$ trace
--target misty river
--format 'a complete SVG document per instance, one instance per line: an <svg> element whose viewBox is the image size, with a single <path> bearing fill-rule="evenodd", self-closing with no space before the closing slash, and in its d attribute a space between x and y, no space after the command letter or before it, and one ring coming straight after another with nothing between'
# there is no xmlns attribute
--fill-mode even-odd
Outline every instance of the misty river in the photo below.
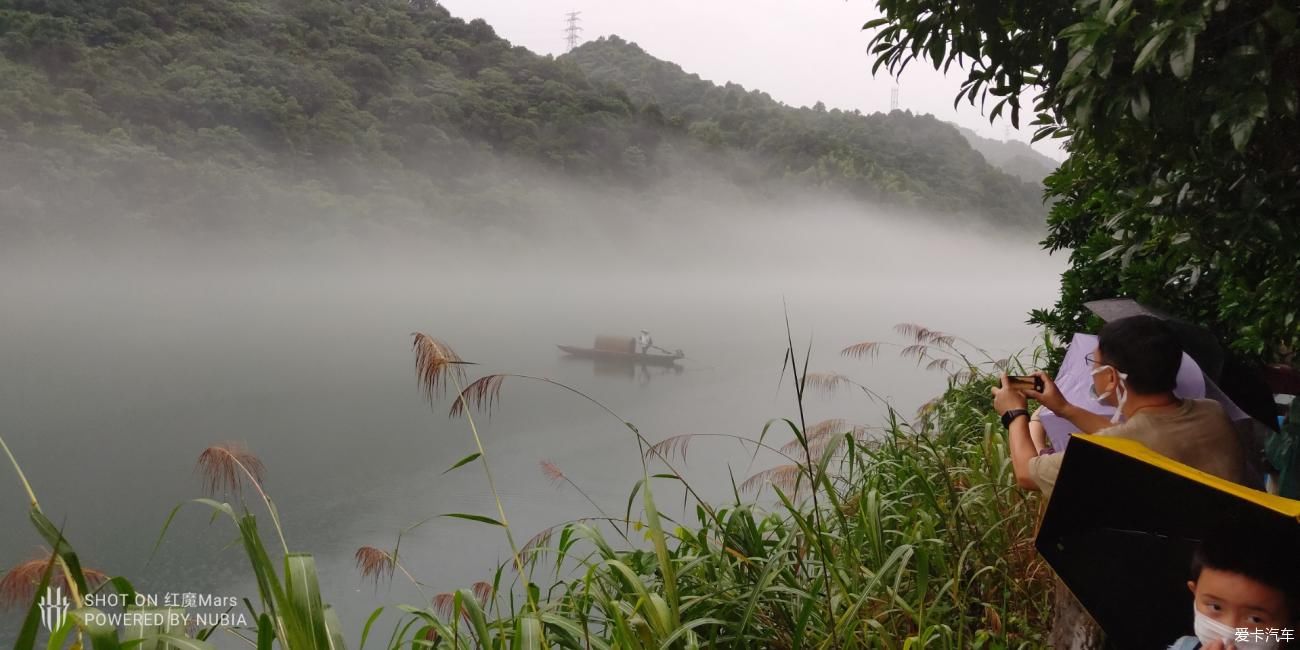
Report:
<svg viewBox="0 0 1300 650"><path fill-rule="evenodd" d="M797 415L789 378L781 378L787 315L799 354L812 344L810 370L841 372L883 394L908 415L943 387L945 379L885 350L876 361L845 359L838 350L862 340L902 341L893 324L909 321L962 336L999 356L1035 346L1035 330L1024 323L1031 308L1051 306L1064 260L1047 256L1030 235L931 225L913 218L773 215L761 228L719 224L655 235L515 237L479 232L456 242L360 246L347 255L223 254L38 254L0 264L0 427L52 521L62 526L85 566L133 579L138 591L256 599L256 588L233 525L200 504L182 507L150 562L151 551L172 508L204 492L194 461L207 446L228 440L245 443L266 465L265 487L279 507L289 547L316 555L326 601L337 606L353 643L370 611L383 604L420 602L420 595L400 576L391 584L362 581L352 555L362 544L391 549L402 528L442 512L497 516L478 463L443 473L475 448L465 419L448 417L451 396L427 404L412 372L411 333L419 330L446 341L468 362L468 377L503 371L548 377L585 392L634 424L652 441L687 432L757 436L768 419ZM640 471L636 441L616 420L585 400L552 386L507 379L497 409L476 419L515 535L522 541L548 526L597 513L578 491L547 479L538 462L550 460L606 511L621 516ZM487 579L510 554L500 527L440 517L407 534L401 546L403 564L435 594ZM708 498L725 500L736 482L775 462L719 437L693 441L682 472ZM643 327L665 348L686 351L678 368L608 367L561 356L556 344L590 346L596 334L633 336ZM0 558L6 566L37 555L42 543L26 518L23 488L7 464L0 469ZM861 393L809 396L807 417L879 425L882 412ZM666 516L693 522L678 494L658 500ZM0 643L12 643L21 612L12 609L0 617ZM244 494L268 542L275 535L255 495ZM395 616L386 616L375 628L386 635Z"/></svg>

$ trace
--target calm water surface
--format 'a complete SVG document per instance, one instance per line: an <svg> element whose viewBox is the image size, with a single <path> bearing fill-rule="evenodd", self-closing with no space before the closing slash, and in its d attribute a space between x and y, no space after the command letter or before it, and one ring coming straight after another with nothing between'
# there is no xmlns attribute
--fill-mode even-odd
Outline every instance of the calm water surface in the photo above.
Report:
<svg viewBox="0 0 1300 650"><path fill-rule="evenodd" d="M503 370L549 377L585 391L637 426L652 441L687 432L758 435L767 419L796 415L789 381L780 382L787 310L798 347L812 343L812 370L843 372L881 392L907 413L941 389L944 379L884 353L876 362L845 360L836 351L864 339L899 340L890 327L906 320L962 335L999 355L1034 345L1034 331L1023 324L1027 310L1053 302L1060 265L1028 242L1014 244L902 227L851 232L855 242L805 248L796 256L756 254L752 234L742 243L719 235L716 257L704 247L651 263L619 263L617 255L568 265L496 264L488 270L432 258L395 261L378 254L331 262L261 261L224 268L212 265L51 262L8 269L0 283L0 431L22 464L47 514L62 525L86 565L131 578L142 593L192 592L257 599L233 526L196 504L181 509L151 562L150 552L172 507L203 492L194 463L205 446L240 440L262 459L291 547L316 554L326 600L339 607L353 644L368 613L381 604L420 601L407 583L375 586L360 579L351 556L361 544L391 548L400 529L435 514L457 512L496 516L479 465L443 472L474 449L465 420L447 418L448 399L426 404L415 383L409 333L422 330L447 341L473 365L470 377ZM551 460L608 512L622 512L639 471L635 441L616 421L589 403L553 387L507 380L499 409L478 421L511 524L519 538L595 511L575 490L550 483L538 463ZM412 532L402 541L403 563L435 593L489 578L509 549L499 528L443 518ZM608 368L562 357L555 344L588 345L596 334L632 335L644 326L662 346L688 352L679 369ZM723 440L693 442L683 471L704 495L721 500L729 493L729 471L739 480L774 462ZM8 567L35 555L42 544L27 522L22 487L7 465L0 468L0 565ZM809 420L838 417L865 424L880 423L878 409L858 394L810 397ZM0 642L11 643L18 626L18 611L0 617ZM681 517L681 500L664 497L660 505L670 516ZM269 546L274 534L261 516ZM378 624L386 635L394 617Z"/></svg>

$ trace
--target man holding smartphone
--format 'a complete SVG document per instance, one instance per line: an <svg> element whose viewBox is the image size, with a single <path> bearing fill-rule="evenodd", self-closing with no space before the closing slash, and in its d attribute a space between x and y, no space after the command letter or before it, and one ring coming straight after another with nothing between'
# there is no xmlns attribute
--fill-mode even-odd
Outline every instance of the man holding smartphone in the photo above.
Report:
<svg viewBox="0 0 1300 650"><path fill-rule="evenodd" d="M1100 330L1098 350L1087 359L1092 365L1093 390L1097 400L1117 408L1112 419L1069 403L1046 373L1035 373L1042 386L1040 391L1021 384L1014 385L1005 373L1000 386L992 389L994 406L1008 431L1010 451L1018 485L1024 489L1038 490L1050 497L1064 454L1039 455L1030 437L1028 402L1031 398L1070 421L1082 432L1129 437L1172 459L1233 482L1243 483L1246 475L1245 453L1231 422L1219 404L1212 400L1178 398L1173 392L1183 353L1171 328L1161 319L1151 316L1134 316L1110 322Z"/></svg>

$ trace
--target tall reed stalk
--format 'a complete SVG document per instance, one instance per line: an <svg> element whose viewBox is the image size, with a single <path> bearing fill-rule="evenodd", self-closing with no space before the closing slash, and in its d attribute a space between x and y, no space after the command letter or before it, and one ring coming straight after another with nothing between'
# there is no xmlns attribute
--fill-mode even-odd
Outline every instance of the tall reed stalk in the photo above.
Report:
<svg viewBox="0 0 1300 650"><path fill-rule="evenodd" d="M986 400L997 373L1020 362L994 358L961 338L906 324L898 329L911 343L900 347L905 356L949 375L946 390L909 421L889 406L882 427L864 427L833 418L809 425L803 407L807 388L858 387L868 399L880 399L869 388L843 375L809 372L810 351L798 358L787 326L786 368L791 370L799 421L774 420L745 445L781 463L733 486L733 500L717 505L702 498L674 463L687 457L690 436L677 436L651 444L636 427L581 391L545 378L498 374L463 382L464 361L439 340L417 333L414 345L419 386L432 405L448 386L456 391L450 413L466 416L476 450L447 471L479 461L496 505L496 518L469 513L442 514L504 527L522 594L502 585L504 564L491 580L436 595L418 605L403 606L384 647L470 650L743 648L786 649L1039 648L1048 627L1050 574L1032 546L1038 500L1016 489L1005 439ZM546 382L584 397L617 419L637 440L643 473L632 489L625 518L611 517L584 493L600 516L577 518L547 529L519 547L487 460L486 446L471 410L493 408L506 377ZM259 602L247 602L248 629L223 629L260 649L336 650L346 645L336 614L322 602L313 559L288 546L272 499L262 486L260 461L240 447L209 448L200 464L211 490L237 495L240 485L253 486L271 517L284 553L282 569L270 560L249 508L208 498L195 500L235 523L258 585ZM56 564L81 593L108 585L122 593L133 590L125 579L89 580L67 541L40 511L30 485L4 441L0 441L30 499L33 524L53 549L52 560L24 578L42 590ZM75 618L46 645L60 648L71 629L89 635L95 648L208 648L214 630L144 630L123 640L116 631L94 629ZM363 546L355 556L363 576L377 579L401 572L423 593L423 584L399 562L403 538L432 517L401 530L392 551ZM658 512L652 482L666 478L683 484L696 521L674 521ZM17 649L37 648L37 602L33 599ZM532 574L542 556L551 558L555 579L543 587ZM845 356L872 356L886 343L863 342L845 349ZM364 647L385 609L379 607L369 617L357 638ZM553 466L544 470L547 477L581 487ZM783 445L767 439L787 427L794 439ZM615 547L601 530L608 525L623 538ZM632 529L643 532L649 545L633 543ZM638 495L642 504L639 518L631 512ZM668 473L653 473L653 463L663 464Z"/></svg>

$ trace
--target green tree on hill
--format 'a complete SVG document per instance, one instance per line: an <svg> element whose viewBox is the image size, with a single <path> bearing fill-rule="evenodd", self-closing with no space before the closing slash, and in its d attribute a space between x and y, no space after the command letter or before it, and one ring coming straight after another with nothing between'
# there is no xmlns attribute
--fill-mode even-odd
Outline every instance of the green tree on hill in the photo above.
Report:
<svg viewBox="0 0 1300 650"><path fill-rule="evenodd" d="M725 146L761 155L768 177L798 178L816 185L833 187L865 198L960 213L973 208L1004 223L1038 226L1045 211L1039 185L1020 180L988 164L953 127L930 116L914 116L910 112L864 115L856 111L828 110L821 101L811 108L791 108L762 93L731 83L720 86L682 70L678 65L656 59L635 44L614 36L587 42L561 58L575 63L593 79L624 87L634 103L655 107L689 127L690 135L712 147Z"/></svg>
<svg viewBox="0 0 1300 650"><path fill-rule="evenodd" d="M677 68L609 42L610 64L623 66L625 79L595 73L583 64L592 47L559 59L537 55L499 38L485 21L460 21L435 2L317 0L190 2L159 0L18 0L0 7L0 118L0 210L22 219L5 227L54 236L84 227L86 214L134 214L133 223L259 230L296 212L262 199L276 194L314 219L318 199L339 207L332 218L364 220L384 207L471 219L480 212L464 205L481 199L497 206L502 187L486 178L520 161L570 179L635 192L676 171L681 160L696 159L755 192L772 183L812 184L883 202L947 212L981 213L1000 223L1041 223L1038 187L1016 181L990 166L946 125L911 115L872 116L784 107L762 93L686 79ZM650 102L632 77L643 72L675 93Z"/></svg>
<svg viewBox="0 0 1300 650"><path fill-rule="evenodd" d="M1300 123L1297 119L1300 87L1300 35L1295 4L1264 0L1084 0L1073 3L988 3L971 1L882 0L883 18L870 22L878 68L898 69L918 58L942 67L974 61L958 99L993 101L990 118L1006 113L1018 124L1022 91L1041 92L1033 111L1039 137L1066 137L1069 158L1046 183L1056 201L1049 217L1048 248L1071 251L1071 268L1064 274L1061 298L1054 309L1035 311L1032 319L1064 334L1088 325L1084 301L1124 294L1212 327L1239 352L1261 360L1292 360L1300 342L1300 174Z"/></svg>

